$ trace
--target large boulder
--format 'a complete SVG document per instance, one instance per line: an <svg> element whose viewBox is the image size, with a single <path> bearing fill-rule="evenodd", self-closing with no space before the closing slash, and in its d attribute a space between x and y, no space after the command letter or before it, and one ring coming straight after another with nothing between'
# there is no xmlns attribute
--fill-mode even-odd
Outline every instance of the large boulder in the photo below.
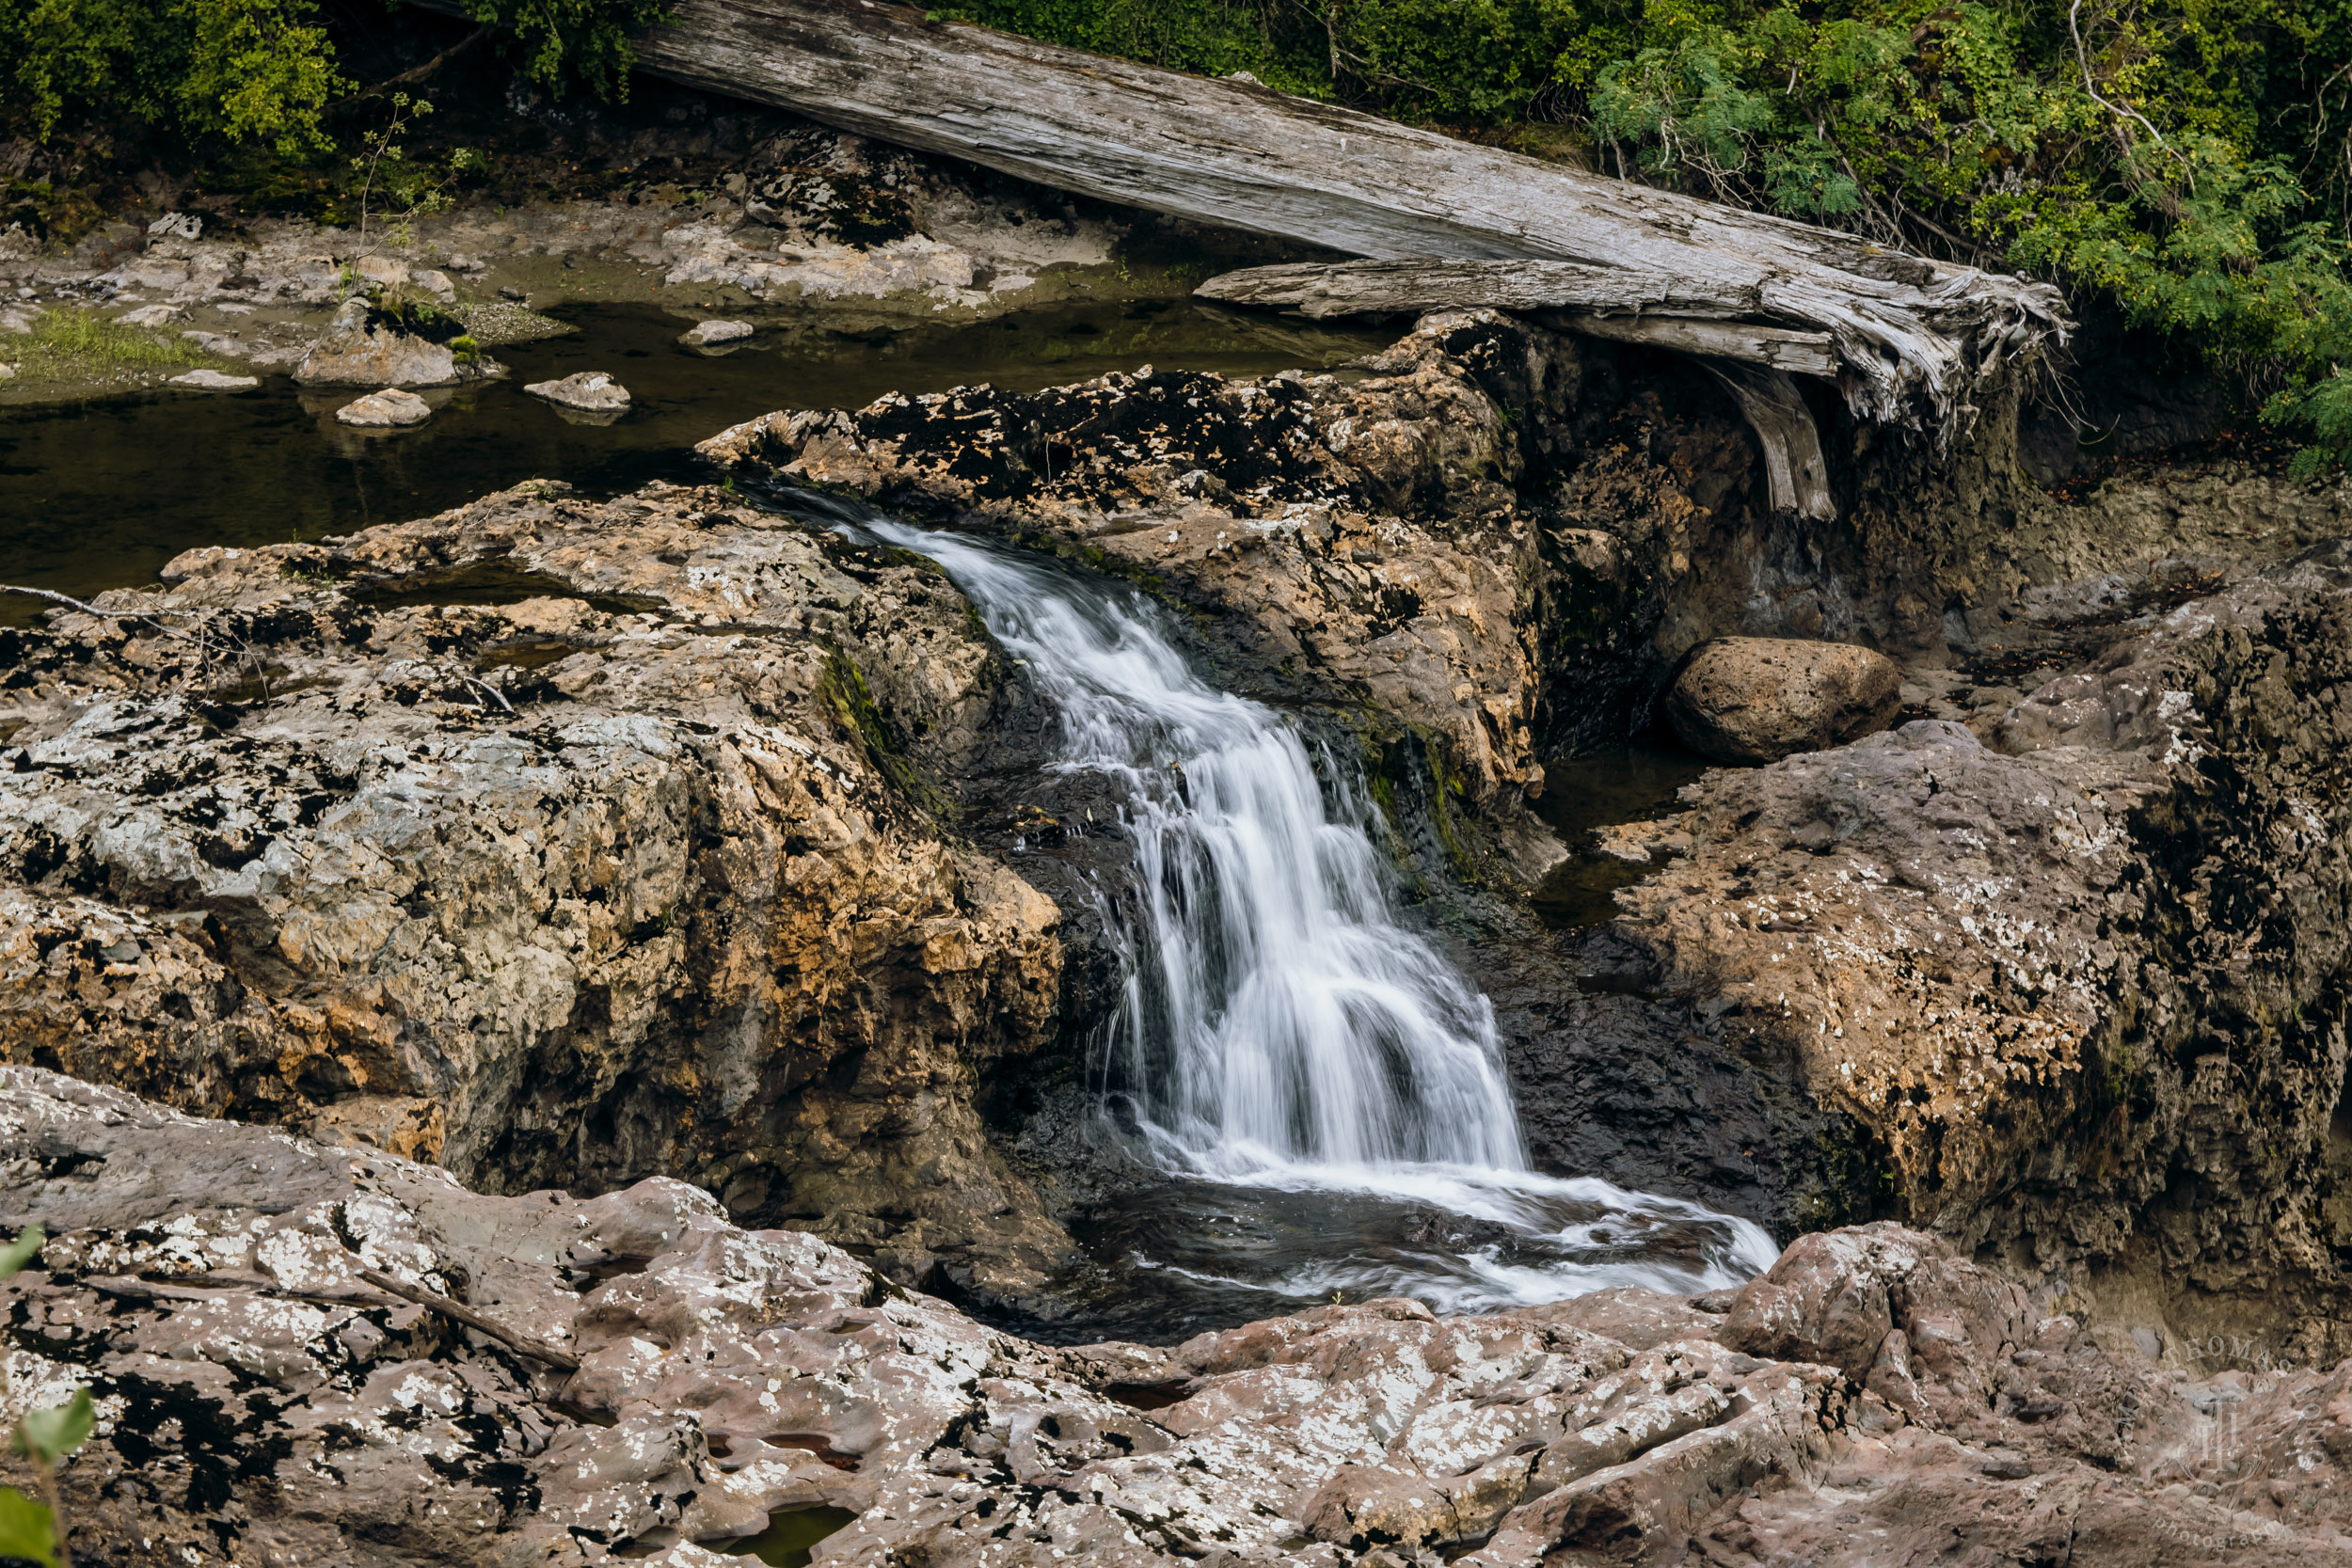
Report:
<svg viewBox="0 0 2352 1568"><path fill-rule="evenodd" d="M1705 644L1692 656L1674 684L1665 709L1670 725L1688 747L1718 761L1739 764L1769 763L1796 752L1823 750L1885 728L1898 708L1901 674L1884 655L1849 644L1771 638L1724 638Z"/></svg>
<svg viewBox="0 0 2352 1568"><path fill-rule="evenodd" d="M941 832L919 797L927 768L951 768L999 714L1006 666L944 576L703 491L663 487L596 506L533 483L452 513L320 545L194 550L166 566L168 590L107 597L129 620L68 614L42 631L0 631L9 722L0 748L0 1058L58 1066L202 1113L264 1120L432 1160L485 1187L606 1186L660 1171L703 1182L743 1217L795 1221L893 1256L908 1278L939 1265L999 1291L1059 1261L1068 1244L1026 1184L994 1156L972 1103L983 1066L1057 1038L1062 950L1054 903L999 861Z"/></svg>
<svg viewBox="0 0 2352 1568"><path fill-rule="evenodd" d="M1118 1343L1053 1349L993 1330L806 1234L739 1230L696 1188L660 1178L603 1196L480 1196L408 1161L184 1116L48 1071L0 1066L0 1228L42 1223L52 1234L37 1266L0 1287L14 1389L29 1402L93 1389L98 1428L60 1474L77 1560L103 1568L172 1560L422 1568L581 1568L626 1559L675 1568L734 1564L772 1521L821 1534L820 1564L949 1568L1356 1568L1452 1560L1489 1568L1580 1562L1871 1564L2066 1560L2188 1568L2229 1540L2280 1568L2340 1564L2352 1544L2352 1367L2191 1376L2031 1300L2016 1281L1919 1234L1883 1226L1809 1238L1730 1301L1630 1292L1453 1319L1404 1298L1327 1306L1157 1348ZM580 1369L513 1352L362 1277L362 1267L484 1315Z"/></svg>

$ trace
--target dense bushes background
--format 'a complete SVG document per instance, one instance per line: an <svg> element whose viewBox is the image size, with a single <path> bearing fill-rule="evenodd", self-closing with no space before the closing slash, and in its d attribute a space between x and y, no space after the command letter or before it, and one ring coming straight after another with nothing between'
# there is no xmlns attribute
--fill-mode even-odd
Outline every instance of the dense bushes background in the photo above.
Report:
<svg viewBox="0 0 2352 1568"><path fill-rule="evenodd" d="M2164 329L2310 440L2307 472L2352 454L2352 0L2010 0L2002 4L1828 0L1794 5L1741 0L966 0L936 13L1189 71L1253 73L1271 86L1571 157L1620 175L1854 230L1888 244L2050 276L2138 325ZM265 148L279 157L324 157L354 139L349 10L319 10L319 0L0 0L0 132L38 141L88 119L129 118L206 149ZM625 90L628 32L659 15L661 0L468 0L515 70L539 84Z"/></svg>

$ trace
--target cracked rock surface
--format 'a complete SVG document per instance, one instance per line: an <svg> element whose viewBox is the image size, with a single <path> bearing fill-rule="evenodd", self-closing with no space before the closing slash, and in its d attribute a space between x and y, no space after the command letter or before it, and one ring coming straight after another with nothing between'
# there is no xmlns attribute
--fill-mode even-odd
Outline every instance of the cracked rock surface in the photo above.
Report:
<svg viewBox="0 0 2352 1568"><path fill-rule="evenodd" d="M28 1402L86 1384L100 1406L98 1435L62 1472L80 1560L111 1568L164 1560L311 1568L596 1563L621 1556L683 1568L721 1568L776 1515L840 1509L818 1564L1436 1563L1443 1556L1490 1568L1603 1562L1877 1564L1944 1558L2188 1564L2227 1543L2285 1565L2342 1561L2352 1446L2352 1370L2165 1368L1931 1238L1886 1224L1805 1237L1745 1289L1690 1299L1617 1290L1543 1308L1440 1320L1409 1299L1327 1307L1157 1348L1118 1343L1053 1350L992 1331L807 1234L737 1229L698 1190L660 1178L583 1202L556 1193L480 1196L437 1169L245 1125L210 1122L38 1069L0 1067L0 1225L43 1224L53 1236L37 1266L4 1287L12 1386ZM444 1294L580 1359L568 1376L365 1284L361 1265Z"/></svg>
<svg viewBox="0 0 2352 1568"><path fill-rule="evenodd" d="M1017 1289L1067 1254L1067 1240L989 1148L972 1106L979 1067L1057 1038L1063 949L1056 906L1001 863L940 832L930 769L967 767L1009 709L1003 662L938 571L742 507L722 492L664 487L595 506L535 483L436 516L316 546L190 551L167 568L167 589L106 595L115 618L67 614L46 630L0 633L0 1055L150 1093L189 1111L275 1122L437 1162L481 1187L608 1186L658 1172L692 1178L746 1217L818 1227L918 1277L943 1258L977 1288Z"/></svg>

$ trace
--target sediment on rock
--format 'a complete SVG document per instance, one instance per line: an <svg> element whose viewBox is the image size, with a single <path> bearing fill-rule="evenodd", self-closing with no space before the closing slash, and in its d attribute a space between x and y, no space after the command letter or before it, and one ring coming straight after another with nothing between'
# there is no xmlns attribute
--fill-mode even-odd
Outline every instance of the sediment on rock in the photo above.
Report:
<svg viewBox="0 0 2352 1568"><path fill-rule="evenodd" d="M914 1278L943 1259L981 1289L1021 1290L1067 1254L1067 1240L991 1149L971 1107L978 1071L1057 1037L1062 949L1056 907L1010 869L941 832L938 773L971 765L1009 704L1003 661L937 571L748 509L722 492L660 486L602 505L531 483L446 515L317 545L191 551L169 565L167 590L103 595L106 617L63 614L45 631L0 631L8 686L0 770L0 1053L156 1096L190 1111L268 1120L439 1162L467 1180L504 1191L554 1184L595 1190L660 1171L698 1181L745 1217L816 1225Z"/></svg>
<svg viewBox="0 0 2352 1568"><path fill-rule="evenodd" d="M1805 1237L1745 1289L1692 1298L1618 1289L1543 1307L1440 1320L1409 1299L1326 1307L1159 1348L1114 1342L1056 1351L994 1333L807 1234L736 1229L703 1192L660 1178L596 1198L474 1196L435 1168L179 1114L48 1072L0 1067L0 1225L50 1230L39 1265L1 1288L18 1396L40 1401L79 1383L97 1398L97 1433L62 1471L79 1561L112 1568L173 1559L450 1566L638 1560L707 1568L776 1519L817 1507L842 1510L818 1562L1377 1564L1436 1557L1511 1568L1597 1553L1615 1561L1883 1563L1890 1549L2027 1561L2095 1539L2106 1560L2186 1564L2222 1534L2283 1565L2334 1563L2349 1549L2343 1461L2352 1448L2352 1368L2241 1367L2176 1353L2153 1363L2122 1323L2085 1325L2010 1276L1886 1225ZM361 1266L450 1295L581 1360L567 1376L364 1284Z"/></svg>

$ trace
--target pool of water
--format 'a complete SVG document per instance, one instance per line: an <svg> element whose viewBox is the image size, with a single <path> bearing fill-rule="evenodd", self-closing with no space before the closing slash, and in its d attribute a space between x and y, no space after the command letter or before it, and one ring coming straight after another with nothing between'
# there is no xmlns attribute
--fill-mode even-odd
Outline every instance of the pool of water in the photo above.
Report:
<svg viewBox="0 0 2352 1568"><path fill-rule="evenodd" d="M1025 391L1150 363L1248 377L1289 368L1327 369L1388 344L1393 332L1305 326L1172 299L1060 305L975 325L863 332L771 329L727 354L698 352L675 341L691 322L653 306L598 306L555 310L577 333L493 351L512 372L501 381L430 396L443 401L429 422L407 431L358 433L331 419L355 389L308 390L277 374L250 392L221 394L167 388L65 404L0 408L0 581L78 595L149 582L173 554L205 543L245 546L318 537L437 512L530 478L561 478L594 495L618 494L656 478L691 479L704 471L691 446L728 425L779 407L858 406L892 390L919 393L981 382ZM578 423L520 388L583 370L609 371L632 391L634 406L612 424ZM43 607L32 599L0 594L0 624L31 624Z"/></svg>
<svg viewBox="0 0 2352 1568"><path fill-rule="evenodd" d="M1545 789L1534 809L1570 848L1570 857L1548 874L1530 900L1538 916L1555 929L1600 925L1614 916L1613 894L1659 869L1600 854L1591 847L1595 829L1661 818L1677 810L1677 791L1700 778L1710 764L1666 736L1655 734L1604 747L1573 760L1548 764Z"/></svg>

